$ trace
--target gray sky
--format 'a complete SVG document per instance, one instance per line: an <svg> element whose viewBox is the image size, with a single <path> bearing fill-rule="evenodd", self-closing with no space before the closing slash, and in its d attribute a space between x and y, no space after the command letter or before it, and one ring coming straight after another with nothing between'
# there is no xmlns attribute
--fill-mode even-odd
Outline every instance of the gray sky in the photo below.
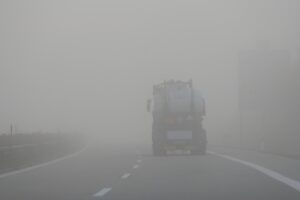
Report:
<svg viewBox="0 0 300 200"><path fill-rule="evenodd" d="M299 52L299 15L300 3L296 0L253 0L249 1L237 0L208 0L204 1L154 0L149 1L139 0L58 0L46 1L2 0L0 4L0 112L0 132L7 131L10 123L17 125L18 129L28 132L40 130L47 131L77 131L91 132L103 135L130 136L150 132L151 116L146 113L145 106L146 99L151 96L152 85L165 79L173 78L186 80L192 78L207 99L208 113L206 124L211 133L211 137L216 137L223 132L235 131L237 116L237 55L239 50L254 48L257 40L270 40L274 48L289 49L293 53Z"/></svg>

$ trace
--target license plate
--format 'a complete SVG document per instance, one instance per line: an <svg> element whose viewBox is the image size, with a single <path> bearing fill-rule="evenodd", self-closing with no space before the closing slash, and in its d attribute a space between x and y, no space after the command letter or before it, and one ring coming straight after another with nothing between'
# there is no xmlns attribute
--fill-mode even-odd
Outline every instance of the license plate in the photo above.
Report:
<svg viewBox="0 0 300 200"><path fill-rule="evenodd" d="M189 140L193 138L193 136L192 131L167 131L167 139L174 140Z"/></svg>

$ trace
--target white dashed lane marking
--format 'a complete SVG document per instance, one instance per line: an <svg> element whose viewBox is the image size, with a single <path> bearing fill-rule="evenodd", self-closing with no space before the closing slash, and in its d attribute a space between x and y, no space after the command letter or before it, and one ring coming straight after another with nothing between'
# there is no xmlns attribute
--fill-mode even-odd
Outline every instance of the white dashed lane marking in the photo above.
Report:
<svg viewBox="0 0 300 200"><path fill-rule="evenodd" d="M139 168L139 165L134 165L133 168L135 169Z"/></svg>
<svg viewBox="0 0 300 200"><path fill-rule="evenodd" d="M92 196L96 197L101 197L105 195L110 191L113 189L111 188L104 188L98 192Z"/></svg>
<svg viewBox="0 0 300 200"><path fill-rule="evenodd" d="M106 195L106 194L112 190L112 188L107 188L109 187L105 188L102 189L98 192L93 195L95 197L102 197ZM126 173L122 175L121 179L126 179L132 175L130 173ZM140 167L138 164L134 165L133 164L133 169L136 169ZM143 161L140 159L138 159L137 162L138 163L140 163Z"/></svg>
<svg viewBox="0 0 300 200"><path fill-rule="evenodd" d="M129 173L124 174L121 178L122 179L126 179L132 174Z"/></svg>

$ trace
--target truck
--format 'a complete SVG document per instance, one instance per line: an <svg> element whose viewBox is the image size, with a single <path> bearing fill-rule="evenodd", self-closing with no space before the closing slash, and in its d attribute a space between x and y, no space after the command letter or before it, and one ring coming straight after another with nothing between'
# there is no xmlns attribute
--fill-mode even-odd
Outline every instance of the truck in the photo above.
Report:
<svg viewBox="0 0 300 200"><path fill-rule="evenodd" d="M203 119L206 113L205 108L205 101L201 94L198 90L194 89L192 80L188 81L173 80L169 80L153 86L153 99L148 99L147 104L147 109L149 113L151 110L151 105L153 105L152 112L153 119L152 128L152 148L154 156L162 156L167 155L168 152L178 150L188 152L193 155L206 154L207 140L206 131L203 126Z"/></svg>

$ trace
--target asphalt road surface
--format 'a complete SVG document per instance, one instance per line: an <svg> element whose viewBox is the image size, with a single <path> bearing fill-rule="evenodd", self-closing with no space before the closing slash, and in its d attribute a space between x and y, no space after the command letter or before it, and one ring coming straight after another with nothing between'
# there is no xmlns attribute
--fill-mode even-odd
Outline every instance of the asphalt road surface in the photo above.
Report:
<svg viewBox="0 0 300 200"><path fill-rule="evenodd" d="M0 176L0 200L95 200L99 199L112 200L184 200L222 200L226 199L235 200L300 200L300 191L280 180L280 178L299 178L283 176L276 180L276 175L264 173L252 166L214 154L208 154L204 156L183 156L153 157L149 147L126 145L125 146L109 147L90 146L80 152L65 158L26 170ZM252 163L251 159L246 162ZM274 163L270 161L270 165Z"/></svg>

